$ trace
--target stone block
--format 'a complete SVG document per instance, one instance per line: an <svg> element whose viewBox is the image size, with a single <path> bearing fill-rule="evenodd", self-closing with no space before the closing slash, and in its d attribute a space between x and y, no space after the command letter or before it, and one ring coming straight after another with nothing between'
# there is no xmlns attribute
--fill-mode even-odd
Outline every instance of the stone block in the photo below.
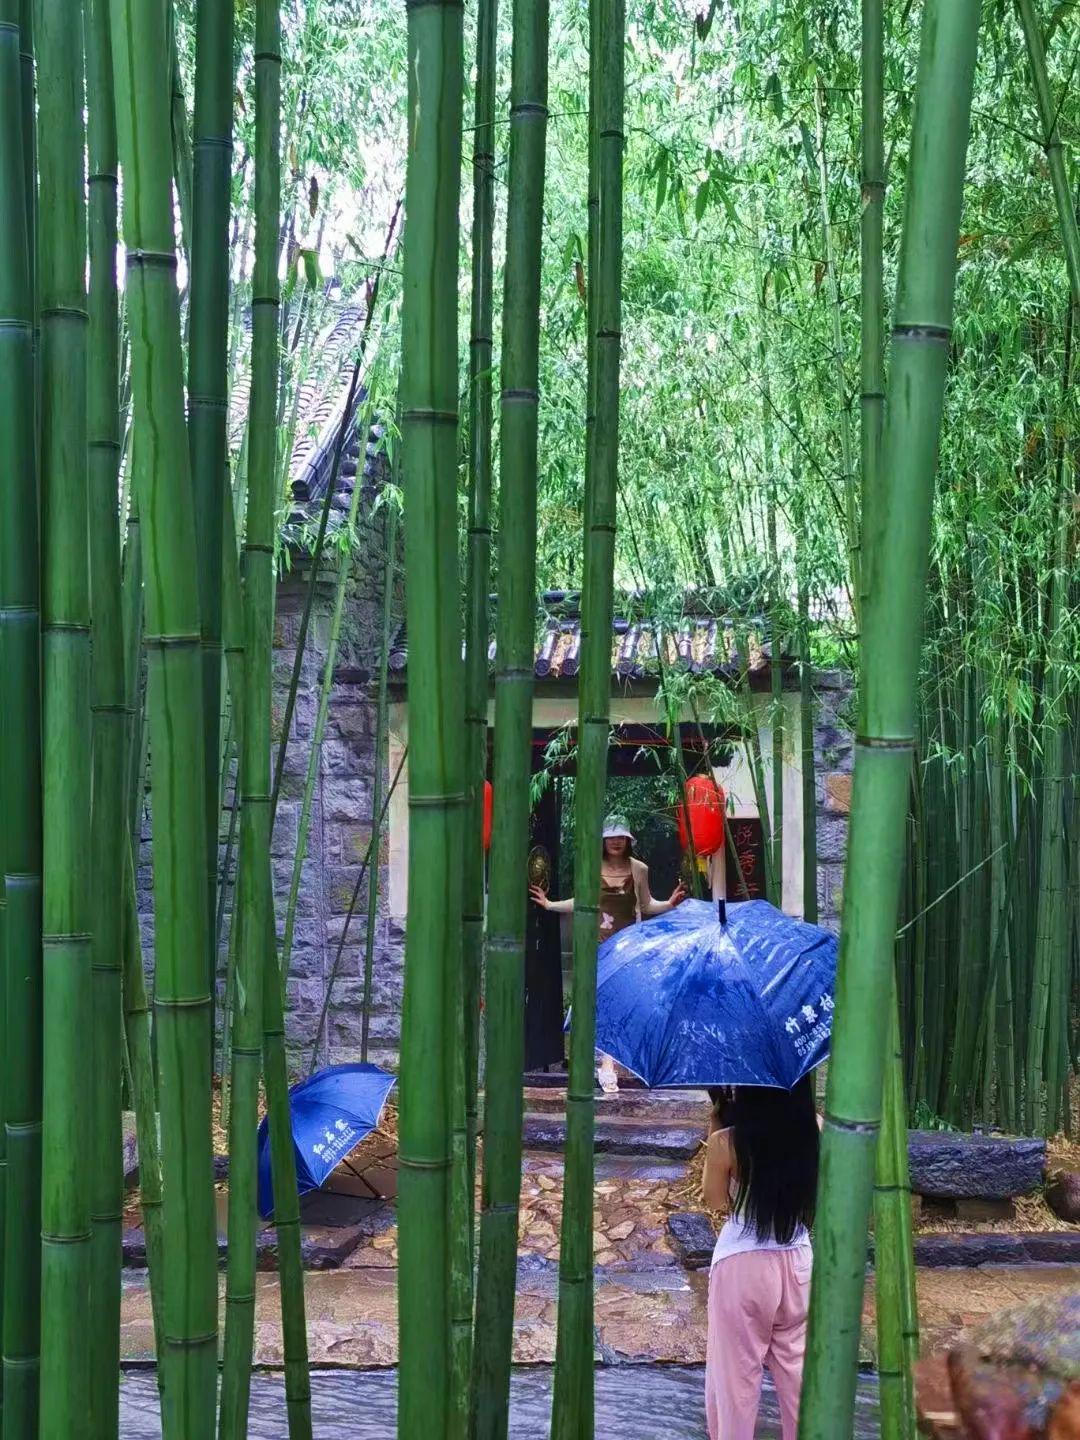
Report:
<svg viewBox="0 0 1080 1440"><path fill-rule="evenodd" d="M323 790L323 801L324 817L327 822L344 822L357 823L368 819L370 812L370 790L367 778L354 777L349 779L327 778Z"/></svg>
<svg viewBox="0 0 1080 1440"><path fill-rule="evenodd" d="M914 1241L915 1262L918 1267L933 1268L1024 1264L1027 1259L1023 1237L999 1232L953 1233L923 1235Z"/></svg>
<svg viewBox="0 0 1080 1440"><path fill-rule="evenodd" d="M1046 1143L1039 1139L960 1134L949 1132L915 1131L909 1135L909 1155L912 1191L925 1196L958 1199L1002 1200L1029 1193L1041 1185L1046 1159Z"/></svg>
<svg viewBox="0 0 1080 1440"><path fill-rule="evenodd" d="M370 776L373 769L373 754L370 746L363 742L355 742L348 738L326 737L322 749L323 774L334 777L350 777L358 775Z"/></svg>
<svg viewBox="0 0 1080 1440"><path fill-rule="evenodd" d="M309 857L302 864L296 910L297 915L310 916L317 914L321 897L321 886L322 878L321 867L315 859ZM275 895L280 903L283 915L288 901L292 881L293 861L291 857L273 861L273 882Z"/></svg>
<svg viewBox="0 0 1080 1440"><path fill-rule="evenodd" d="M849 814L851 807L852 775L840 772L825 774L824 781L824 800L826 809L834 813Z"/></svg>
<svg viewBox="0 0 1080 1440"><path fill-rule="evenodd" d="M699 1212L676 1212L669 1215L667 1223L669 1238L676 1253L689 1268L704 1268L710 1265L716 1238L716 1232L712 1221L707 1214Z"/></svg>
<svg viewBox="0 0 1080 1440"><path fill-rule="evenodd" d="M818 821L816 840L818 862L842 863L845 858L848 826L846 819L836 818L823 818Z"/></svg>
<svg viewBox="0 0 1080 1440"><path fill-rule="evenodd" d="M327 866L325 874L325 884L330 915L345 915L349 910L357 889L357 882L360 881L360 890L357 900L358 907L367 895L366 884L367 876L359 865L345 865L341 866Z"/></svg>

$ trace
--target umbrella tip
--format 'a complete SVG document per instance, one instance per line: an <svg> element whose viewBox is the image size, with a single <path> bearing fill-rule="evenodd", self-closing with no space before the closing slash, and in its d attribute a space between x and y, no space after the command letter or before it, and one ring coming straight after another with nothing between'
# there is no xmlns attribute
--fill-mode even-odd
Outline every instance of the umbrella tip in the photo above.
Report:
<svg viewBox="0 0 1080 1440"><path fill-rule="evenodd" d="M720 897L717 902L718 908L718 918L721 926L726 926L727 921L726 900Z"/></svg>

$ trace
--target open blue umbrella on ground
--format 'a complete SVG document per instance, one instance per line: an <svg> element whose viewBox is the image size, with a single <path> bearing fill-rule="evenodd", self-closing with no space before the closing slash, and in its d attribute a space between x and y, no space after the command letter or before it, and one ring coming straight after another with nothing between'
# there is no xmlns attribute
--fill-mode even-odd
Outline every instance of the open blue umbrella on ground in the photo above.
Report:
<svg viewBox="0 0 1080 1440"><path fill-rule="evenodd" d="M687 900L670 912L616 933L598 951L596 1045L652 1087L759 1086L790 1088L828 1057L838 945L832 933L787 916L765 901L748 901L723 907L714 902Z"/></svg>
<svg viewBox="0 0 1080 1440"><path fill-rule="evenodd" d="M373 1064L355 1063L328 1067L292 1087L289 1092L290 1114L295 1151L298 1193L302 1194L320 1188L339 1164L376 1128L389 1093L397 1078ZM265 1117L258 1128L258 1210L265 1219L274 1211L268 1126Z"/></svg>

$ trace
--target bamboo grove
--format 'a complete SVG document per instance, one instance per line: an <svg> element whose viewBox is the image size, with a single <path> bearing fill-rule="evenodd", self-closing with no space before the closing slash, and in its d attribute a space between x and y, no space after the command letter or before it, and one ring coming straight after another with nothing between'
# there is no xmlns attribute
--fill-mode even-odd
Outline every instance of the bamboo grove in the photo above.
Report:
<svg viewBox="0 0 1080 1440"><path fill-rule="evenodd" d="M508 1438L522 1156L524 974L538 592L580 591L581 645L574 792L574 894L596 894L609 770L612 626L621 609L656 635L659 727L718 726L741 743L761 825L768 897L788 904L785 833L801 823L803 913L815 920L835 836L816 833L816 674L850 672L854 766L803 1418L803 1440L850 1431L870 1207L879 1259L879 1370L883 1435L914 1436L911 1366L918 1351L905 1137L908 1124L1074 1134L1080 1046L1080 834L1076 398L1080 255L1074 188L1080 116L1068 78L1079 23L1067 6L926 0L901 18L879 0L858 7L506 0L305 1L0 0L0 1028L0 1331L3 1440L119 1435L124 1111L133 1112L165 1440L248 1434L257 1283L257 1126L265 1114L271 1155L288 1435L313 1434L303 1264L288 1086L331 1051L332 1003L354 917L364 1060L374 1050L382 839L408 756L409 881L399 1067L399 1435ZM334 686L362 544L376 534L381 590L371 664L376 764L368 836L316 1022L296 1011L295 961ZM597 905L576 904L552 1440L589 1440L594 1432L594 1050ZM682 621L688 594L731 619L741 652L758 626L798 668L798 708L753 692L748 670L721 680L668 665L663 637ZM296 521L292 480L304 393L329 382L319 339L346 293L362 296L326 487L317 510ZM402 619L410 642L408 748L390 772L390 654ZM228 1260L219 1286L213 1116L229 1134ZM304 590L291 676L275 670L278 586ZM312 724L300 724L301 686L322 643ZM781 773L795 750L804 769L796 819ZM674 804L687 775L678 742L662 784ZM369 445L389 477L374 500L362 482ZM495 795L491 856L481 842L488 775ZM301 801L295 835L279 822L282 796Z"/></svg>

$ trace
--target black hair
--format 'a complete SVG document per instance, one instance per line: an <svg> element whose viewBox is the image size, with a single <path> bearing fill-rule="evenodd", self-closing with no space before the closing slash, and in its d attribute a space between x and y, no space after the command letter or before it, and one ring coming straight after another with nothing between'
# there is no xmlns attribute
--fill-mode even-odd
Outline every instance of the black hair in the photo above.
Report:
<svg viewBox="0 0 1080 1440"><path fill-rule="evenodd" d="M733 1091L731 1087L709 1087L707 1091L712 1109L712 1120L713 1128L727 1128L730 1123L730 1119Z"/></svg>
<svg viewBox="0 0 1080 1440"><path fill-rule="evenodd" d="M819 1131L814 1110L814 1091L809 1076L791 1091L759 1087L737 1087L729 1114L739 1180L734 1210L762 1241L774 1238L780 1245L790 1244L799 1226L812 1227L815 1212L819 1154Z"/></svg>

